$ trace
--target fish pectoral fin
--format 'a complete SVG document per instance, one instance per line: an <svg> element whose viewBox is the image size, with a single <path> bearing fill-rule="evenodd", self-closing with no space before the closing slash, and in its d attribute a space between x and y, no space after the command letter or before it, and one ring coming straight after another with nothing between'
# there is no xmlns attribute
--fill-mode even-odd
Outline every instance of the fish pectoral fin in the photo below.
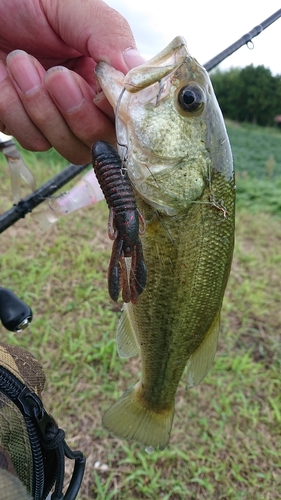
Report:
<svg viewBox="0 0 281 500"><path fill-rule="evenodd" d="M117 348L118 353L121 358L125 358L132 357L138 355L139 351L139 346L137 341L136 332L136 327L133 320L132 313L132 304L124 304L122 313L117 330L116 336Z"/></svg>
<svg viewBox="0 0 281 500"><path fill-rule="evenodd" d="M187 365L187 382L186 389L193 387L201 382L205 377L209 371L213 363L217 348L218 337L220 325L220 309L214 319L210 327L203 340L199 346L191 355L188 360Z"/></svg>
<svg viewBox="0 0 281 500"><path fill-rule="evenodd" d="M147 447L164 449L167 445L169 440L174 414L174 403L172 403L170 409L158 412L147 407L144 403L141 393L141 384L140 382L124 393L118 401L107 410L103 418L103 426L114 435L120 438L137 441Z"/></svg>

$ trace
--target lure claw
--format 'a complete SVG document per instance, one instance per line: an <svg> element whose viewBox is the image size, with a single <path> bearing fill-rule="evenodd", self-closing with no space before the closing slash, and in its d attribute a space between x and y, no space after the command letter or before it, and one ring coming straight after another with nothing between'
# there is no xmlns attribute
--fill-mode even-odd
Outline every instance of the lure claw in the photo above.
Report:
<svg viewBox="0 0 281 500"><path fill-rule="evenodd" d="M134 305L137 303L139 296L144 290L146 283L146 269L144 261L141 242L139 238L133 249L131 256L125 255L123 248L124 240L117 238L113 244L111 258L108 273L108 288L111 299L116 302L120 292L122 290L122 300L127 303L131 301ZM126 264L125 257L131 257L131 262L130 266ZM130 269L128 277L128 268Z"/></svg>

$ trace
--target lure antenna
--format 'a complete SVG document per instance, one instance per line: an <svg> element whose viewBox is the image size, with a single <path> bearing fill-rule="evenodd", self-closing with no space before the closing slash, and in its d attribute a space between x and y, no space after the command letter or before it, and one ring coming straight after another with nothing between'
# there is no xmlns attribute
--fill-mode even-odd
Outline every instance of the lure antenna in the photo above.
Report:
<svg viewBox="0 0 281 500"><path fill-rule="evenodd" d="M249 32L247 33L231 45L216 56L203 65L208 72L215 67L225 59L244 45L252 41L253 38L257 36L265 29L278 19L281 17L281 9L277 11L264 21L260 24L255 27Z"/></svg>

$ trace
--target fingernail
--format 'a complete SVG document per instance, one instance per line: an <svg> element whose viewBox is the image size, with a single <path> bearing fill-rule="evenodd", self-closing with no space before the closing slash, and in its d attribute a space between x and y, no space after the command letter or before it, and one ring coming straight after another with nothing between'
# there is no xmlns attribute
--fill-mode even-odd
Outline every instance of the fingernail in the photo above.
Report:
<svg viewBox="0 0 281 500"><path fill-rule="evenodd" d="M85 100L85 98L82 92L75 79L69 70L63 67L57 67L49 69L46 73L45 79L47 87L51 94L54 99L61 108L66 112L73 112L79 110Z"/></svg>
<svg viewBox="0 0 281 500"><path fill-rule="evenodd" d="M137 50L133 48L128 48L123 52L123 56L126 66L127 64L128 69L131 69L144 63L146 61L145 60Z"/></svg>
<svg viewBox="0 0 281 500"><path fill-rule="evenodd" d="M8 73L6 69L5 65L1 60L0 63L0 82L1 82L7 78L8 74Z"/></svg>
<svg viewBox="0 0 281 500"><path fill-rule="evenodd" d="M41 78L33 62L31 57L23 51L17 50L9 54L7 58L7 65L10 71L13 78L20 89L24 93L29 95L33 93L40 87L42 83Z"/></svg>

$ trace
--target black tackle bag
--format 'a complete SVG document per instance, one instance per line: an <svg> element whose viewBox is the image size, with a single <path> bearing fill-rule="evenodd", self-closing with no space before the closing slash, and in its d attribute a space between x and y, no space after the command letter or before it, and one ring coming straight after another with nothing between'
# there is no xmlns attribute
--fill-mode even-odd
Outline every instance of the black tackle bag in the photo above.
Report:
<svg viewBox="0 0 281 500"><path fill-rule="evenodd" d="M58 427L54 419L46 411L42 404L41 397L45 382L45 375L39 362L28 352L0 342L0 500L44 500L48 497L52 500L75 500L83 478L85 466L85 456L79 451L72 451L66 443L64 431ZM72 476L66 492L63 494L65 471L65 457L74 461Z"/></svg>

